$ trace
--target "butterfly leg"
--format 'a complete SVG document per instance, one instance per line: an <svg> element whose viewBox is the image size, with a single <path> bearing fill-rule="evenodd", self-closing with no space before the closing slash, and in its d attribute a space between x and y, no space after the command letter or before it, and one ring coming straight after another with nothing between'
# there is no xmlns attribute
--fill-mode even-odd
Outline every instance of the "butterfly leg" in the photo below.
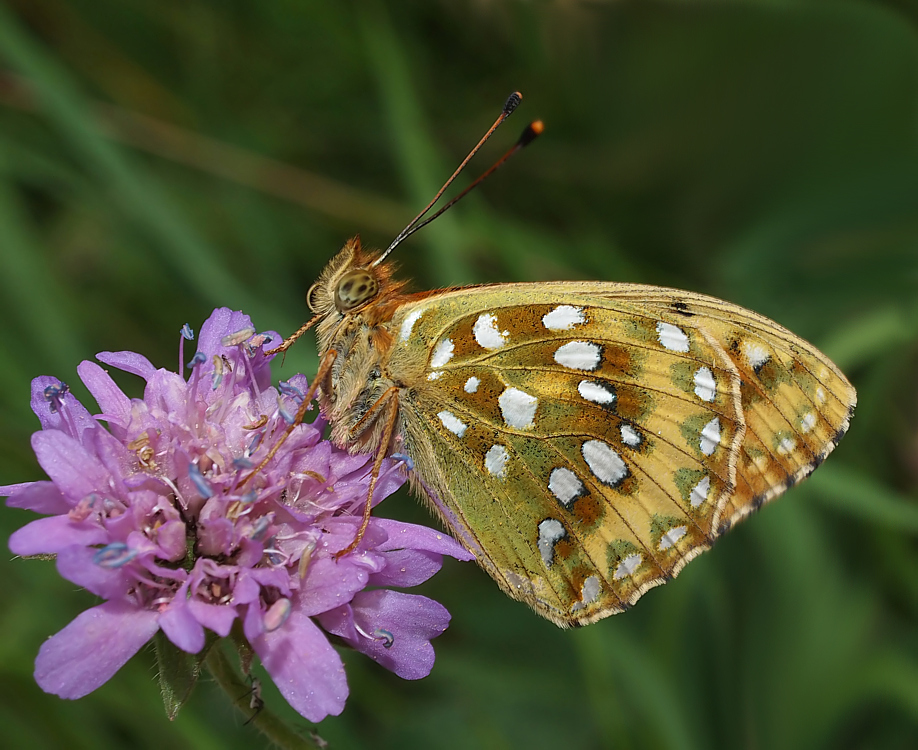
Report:
<svg viewBox="0 0 918 750"><path fill-rule="evenodd" d="M265 352L266 356L280 353L285 353L290 346L318 322L321 316L316 315L301 327L294 333L283 341L279 346Z"/></svg>
<svg viewBox="0 0 918 750"><path fill-rule="evenodd" d="M316 375L306 393L293 421L270 449L264 459L247 475L240 482L240 488L254 476L262 471L289 437L297 426L301 424L310 405L320 384L325 378L337 357L337 352L332 348L324 356L320 362Z"/></svg>
<svg viewBox="0 0 918 750"><path fill-rule="evenodd" d="M352 432L359 432L372 415L376 415L380 410L388 408L379 445L376 452L361 524L353 541L344 549L335 554L335 559L339 558L351 552L358 546L364 535L368 526L371 515L373 494L379 477L383 460L388 453L398 416L398 388L393 386L387 389L354 427Z"/></svg>

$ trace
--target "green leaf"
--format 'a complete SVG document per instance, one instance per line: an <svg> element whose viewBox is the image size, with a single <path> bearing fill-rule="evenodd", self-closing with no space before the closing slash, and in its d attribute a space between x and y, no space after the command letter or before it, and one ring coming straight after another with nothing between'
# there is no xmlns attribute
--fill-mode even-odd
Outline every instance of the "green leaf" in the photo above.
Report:
<svg viewBox="0 0 918 750"><path fill-rule="evenodd" d="M209 641L203 650L197 654L189 654L176 647L160 630L154 637L154 644L156 655L160 688L165 709L170 721L175 719L179 711L188 699L198 679L205 659L213 643Z"/></svg>

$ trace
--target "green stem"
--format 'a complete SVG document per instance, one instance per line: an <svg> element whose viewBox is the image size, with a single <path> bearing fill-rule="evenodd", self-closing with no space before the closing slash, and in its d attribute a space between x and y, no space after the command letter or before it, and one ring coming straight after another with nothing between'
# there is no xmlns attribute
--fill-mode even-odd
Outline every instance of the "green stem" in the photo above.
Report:
<svg viewBox="0 0 918 750"><path fill-rule="evenodd" d="M239 696L251 691L251 687L232 664L218 643L208 653L205 663L209 671L237 709L274 744L283 750L317 750L318 744L303 737L297 731L290 727L278 716L267 708L251 709L248 701L239 702Z"/></svg>

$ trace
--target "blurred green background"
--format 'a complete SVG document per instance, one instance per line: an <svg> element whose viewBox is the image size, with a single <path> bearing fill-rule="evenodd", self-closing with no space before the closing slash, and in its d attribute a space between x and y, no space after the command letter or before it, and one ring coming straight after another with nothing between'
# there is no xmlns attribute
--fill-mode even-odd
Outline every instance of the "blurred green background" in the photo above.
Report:
<svg viewBox="0 0 918 750"><path fill-rule="evenodd" d="M97 351L131 349L174 368L181 324L199 325L215 305L249 311L259 328L290 332L305 319L304 291L347 237L359 232L367 245L385 245L427 200L496 115L510 90L522 90L525 103L472 169L476 173L512 142L529 119L543 118L547 133L469 199L399 249L399 262L420 289L459 283L559 279L610 279L685 287L753 307L821 346L851 376L861 401L850 434L813 478L733 531L671 584L648 595L635 610L576 632L563 632L507 599L475 565L451 562L423 589L453 612L452 627L437 641L434 674L419 683L406 683L359 655L345 654L352 694L345 712L317 729L336 748L912 748L918 728L918 1L593 3L448 0L325 3L282 0L5 0L0 9L0 310L6 333L0 340L0 484L41 478L27 441L37 424L28 407L30 378L51 373L79 387L74 368ZM175 723L168 723L159 702L152 653L144 650L106 686L76 704L40 692L30 676L38 646L94 600L58 577L51 563L12 560L7 552L0 571L6 593L0 612L0 719L4 745L13 748L247 748L267 745L209 682L202 683ZM384 503L383 513L426 523L414 500L401 495ZM315 359L309 340L292 351L282 372L313 371ZM0 514L4 537L34 516L6 508ZM268 704L283 711L282 699L266 687Z"/></svg>

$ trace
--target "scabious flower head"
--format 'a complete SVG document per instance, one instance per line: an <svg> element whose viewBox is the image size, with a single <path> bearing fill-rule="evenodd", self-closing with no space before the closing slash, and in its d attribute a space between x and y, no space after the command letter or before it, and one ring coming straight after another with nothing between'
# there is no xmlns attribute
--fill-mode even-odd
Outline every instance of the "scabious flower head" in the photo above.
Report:
<svg viewBox="0 0 918 750"><path fill-rule="evenodd" d="M373 517L357 549L338 558L357 535L370 478L370 457L344 453L322 438L324 421L298 425L263 470L251 475L294 420L308 386L301 374L273 388L265 349L281 340L275 332L257 335L247 315L217 308L202 328L188 376L155 367L139 353L99 353L102 363L145 379L143 399L129 399L100 365L84 360L77 372L103 412L95 417L54 377L34 379L31 404L43 428L32 436L32 448L50 480L0 487L9 505L47 514L11 535L10 550L19 555L54 554L60 575L104 599L43 644L36 661L35 679L45 691L74 700L101 686L160 629L180 649L195 654L205 646L205 628L225 638L237 620L254 651L289 703L312 722L341 712L348 691L341 659L326 638L329 632L407 680L428 675L434 659L430 640L446 629L450 615L438 602L391 589L421 584L440 568L443 553L465 560L471 556L449 537L424 527ZM376 503L405 481L402 463L386 459L374 493ZM193 335L185 328L182 343Z"/></svg>

